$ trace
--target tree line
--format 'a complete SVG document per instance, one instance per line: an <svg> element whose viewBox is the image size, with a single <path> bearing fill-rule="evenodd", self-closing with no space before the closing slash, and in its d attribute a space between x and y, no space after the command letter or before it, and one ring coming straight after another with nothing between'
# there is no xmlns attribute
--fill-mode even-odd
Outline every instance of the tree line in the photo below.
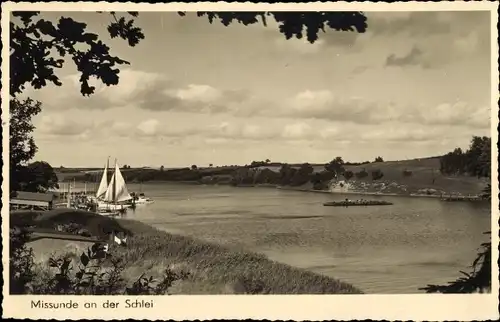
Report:
<svg viewBox="0 0 500 322"><path fill-rule="evenodd" d="M468 149L464 152L460 147L455 148L453 151L449 152L440 158L440 172L447 175L465 175L481 177L488 177L491 173L491 138L484 136L480 137L478 136L473 136Z"/></svg>
<svg viewBox="0 0 500 322"><path fill-rule="evenodd" d="M322 190L327 189L331 180L335 179L348 181L355 177L358 179L364 179L370 176L370 173L364 168L357 172L345 169L345 166L353 164L344 162L343 157L337 157L325 164L321 170L315 171L314 167L308 163L304 163L297 167L286 163L282 164L278 172L270 170L269 168L263 168L243 167L234 171L230 184L237 185L260 184L272 184L286 186L300 186L311 182L314 190ZM371 180L380 180L384 175L380 169L375 169L371 171Z"/></svg>

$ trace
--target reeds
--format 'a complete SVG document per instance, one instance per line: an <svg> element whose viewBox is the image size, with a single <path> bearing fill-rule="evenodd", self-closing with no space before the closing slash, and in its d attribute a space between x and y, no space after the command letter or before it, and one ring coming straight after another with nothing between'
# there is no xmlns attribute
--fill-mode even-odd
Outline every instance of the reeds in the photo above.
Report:
<svg viewBox="0 0 500 322"><path fill-rule="evenodd" d="M129 275L127 279L134 280L146 270L161 272L168 268L183 266L181 270L189 272L189 277L175 293L219 294L224 293L263 294L358 294L362 292L353 286L339 280L270 260L264 255L237 249L229 248L188 237L168 233L137 221L122 219L113 219L82 211L62 211L58 210L37 216L27 215L29 219L21 221L26 225L47 228L70 222L79 224L95 236L102 236L113 231L128 234L127 247L113 247L113 253L126 263L124 274Z"/></svg>
<svg viewBox="0 0 500 322"><path fill-rule="evenodd" d="M148 262L154 265L159 263L168 264L181 263L189 268L196 282L224 285L228 284L240 290L241 293L260 294L335 294L360 293L362 292L351 285L329 277L314 273L270 260L265 255L224 247L219 245L201 241L188 237L171 234L137 222L128 220L117 220L122 227L132 230L136 229L141 232L133 235L128 243L128 247L119 250L124 259L130 264Z"/></svg>

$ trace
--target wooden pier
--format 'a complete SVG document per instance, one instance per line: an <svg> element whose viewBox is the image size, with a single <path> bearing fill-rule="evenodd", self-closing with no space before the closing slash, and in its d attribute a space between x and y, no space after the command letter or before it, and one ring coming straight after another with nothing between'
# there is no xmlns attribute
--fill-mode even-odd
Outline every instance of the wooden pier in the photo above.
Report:
<svg viewBox="0 0 500 322"><path fill-rule="evenodd" d="M440 200L445 201L451 202L466 201L481 201L486 200L480 196L474 196L470 195L466 196L458 195L451 195L449 196L442 196Z"/></svg>

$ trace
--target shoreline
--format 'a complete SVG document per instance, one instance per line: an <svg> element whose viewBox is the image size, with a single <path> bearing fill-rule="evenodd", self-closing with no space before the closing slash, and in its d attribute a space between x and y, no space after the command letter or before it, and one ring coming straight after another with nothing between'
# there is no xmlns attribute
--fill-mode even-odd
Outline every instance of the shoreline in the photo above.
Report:
<svg viewBox="0 0 500 322"><path fill-rule="evenodd" d="M127 247L113 247L113 257L118 256L129 264L124 271L127 281L134 281L143 273L157 277L167 268L189 272L190 277L181 281L173 287L171 294L364 294L361 290L350 284L337 279L269 259L266 255L239 248L235 248L164 231L140 221L122 218L112 219L91 212L59 209L61 210L43 212L35 216L31 213L19 214L10 214L19 218L24 225L34 225L41 228L45 231L51 227L72 223L76 223L89 231L93 236L102 238L111 231L121 231L128 235ZM38 257L45 257L52 252L65 253L70 249L67 239L52 239L49 235L44 238L38 240Z"/></svg>
<svg viewBox="0 0 500 322"><path fill-rule="evenodd" d="M275 187L280 190L301 192L316 193L330 194L339 195L345 194L346 195L350 194L351 195L363 195L378 196L401 197L424 198L442 198L450 197L454 196L450 194L444 195L437 195L415 194L389 193L373 192L346 191L344 192L323 190L303 189L299 189L283 187ZM469 197L475 198L480 196L462 196L458 198L462 198L465 199Z"/></svg>
<svg viewBox="0 0 500 322"><path fill-rule="evenodd" d="M400 193L386 193L380 192L358 191L343 191L319 190L300 188L285 187L277 185L266 184L262 185L261 184L257 184L252 186L240 186L243 188L272 188L280 190L301 192L312 193L329 194L334 195L351 195L376 196L399 197L424 198L442 199L440 198L457 198L456 202L457 201L477 201L475 200L468 200L468 198L474 199L478 197L478 202L480 197L479 195L462 195L446 194L438 195L418 194L412 193L408 194Z"/></svg>
<svg viewBox="0 0 500 322"><path fill-rule="evenodd" d="M452 198L456 200L448 200L454 202L469 201L467 202L482 201L479 195L472 195L454 194L450 193L437 195L438 194L397 193L391 193L363 191L342 191L318 190L303 188L297 188L286 186L282 186L275 184L258 184L232 185L229 183L224 182L218 183L205 183L194 181L179 181L157 180L143 182L146 184L164 184L184 186L218 186L238 188L260 188L275 189L287 191L328 194L335 195L349 195L372 196L400 197L413 198L429 198L433 199ZM136 185L140 183L132 183Z"/></svg>

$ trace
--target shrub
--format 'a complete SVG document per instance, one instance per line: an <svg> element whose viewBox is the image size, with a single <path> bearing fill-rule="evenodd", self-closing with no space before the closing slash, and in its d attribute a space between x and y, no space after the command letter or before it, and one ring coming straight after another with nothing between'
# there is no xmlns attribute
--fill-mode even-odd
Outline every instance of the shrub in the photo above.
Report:
<svg viewBox="0 0 500 322"><path fill-rule="evenodd" d="M372 178L373 180L377 180L381 179L384 175L382 171L378 169L373 171L372 172Z"/></svg>
<svg viewBox="0 0 500 322"><path fill-rule="evenodd" d="M119 294L134 295L164 295L176 280L187 278L188 274L184 272L177 273L169 269L165 270L162 280L157 280L152 277L148 277L143 274L128 288L121 274L126 266L122 259L116 258L105 251L103 244L96 243L85 252L80 255L76 271L73 266L73 255L66 254L57 258L51 257L48 263L50 267L46 270L36 270L34 262L34 255L32 249L26 246L29 236L27 232L17 229L11 229L10 266L10 294L53 294L94 295L115 295Z"/></svg>
<svg viewBox="0 0 500 322"><path fill-rule="evenodd" d="M365 178L368 176L368 172L364 169L358 172L356 172L356 178L360 179Z"/></svg>
<svg viewBox="0 0 500 322"><path fill-rule="evenodd" d="M9 270L10 274L10 294L24 294L29 291L29 287L33 280L34 257L33 250L27 247L26 243L29 239L30 235L27 231L20 229L11 229L10 232Z"/></svg>
<svg viewBox="0 0 500 322"><path fill-rule="evenodd" d="M418 289L426 291L426 293L474 293L487 291L491 289L491 241L482 244L478 254L472 265L472 272L468 273L461 271L459 272L465 275L452 282L450 282L446 285L430 285ZM491 234L488 232L484 234Z"/></svg>
<svg viewBox="0 0 500 322"><path fill-rule="evenodd" d="M404 177L408 177L412 176L412 171L408 170L404 169L406 170L403 170L403 175Z"/></svg>
<svg viewBox="0 0 500 322"><path fill-rule="evenodd" d="M320 182L317 182L313 183L313 190L322 190L326 188L326 185L324 183Z"/></svg>
<svg viewBox="0 0 500 322"><path fill-rule="evenodd" d="M343 174L344 177L347 181L351 179L354 175L354 173L352 171L348 170L349 171L345 171Z"/></svg>

